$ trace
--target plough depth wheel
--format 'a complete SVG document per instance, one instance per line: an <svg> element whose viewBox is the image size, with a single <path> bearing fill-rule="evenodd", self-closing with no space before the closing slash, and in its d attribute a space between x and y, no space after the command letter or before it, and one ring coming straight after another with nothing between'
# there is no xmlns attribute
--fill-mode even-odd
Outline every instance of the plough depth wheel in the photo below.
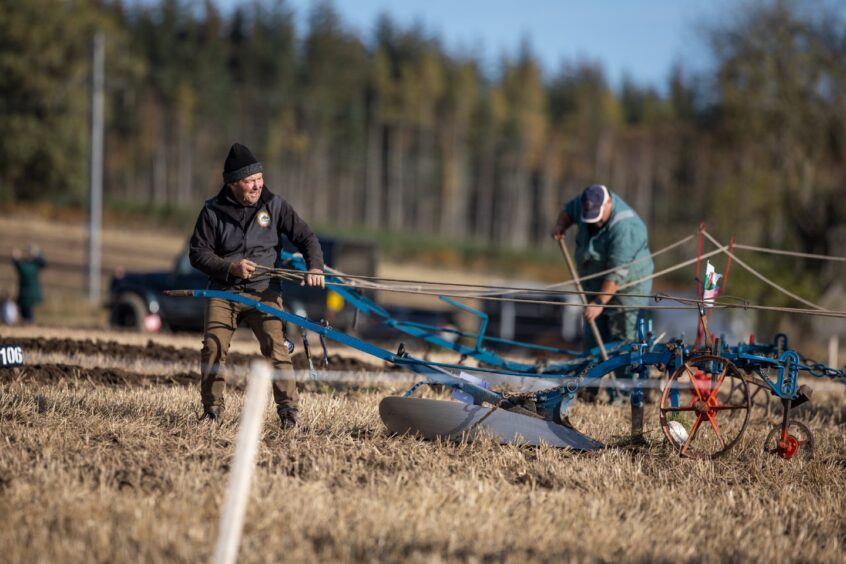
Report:
<svg viewBox="0 0 846 564"><path fill-rule="evenodd" d="M766 438L764 445L764 451L771 454L774 454L788 460L796 456L808 458L812 458L814 443L813 436L809 428L803 423L799 421L791 419L788 423L787 429L783 429L783 424L779 423L774 426Z"/></svg>
<svg viewBox="0 0 846 564"><path fill-rule="evenodd" d="M706 458L715 458L725 453L737 443L746 428L750 410L750 397L748 384L734 364L724 357L709 355L702 355L688 360L670 378L664 388L659 406L661 427L669 442L683 457Z"/></svg>

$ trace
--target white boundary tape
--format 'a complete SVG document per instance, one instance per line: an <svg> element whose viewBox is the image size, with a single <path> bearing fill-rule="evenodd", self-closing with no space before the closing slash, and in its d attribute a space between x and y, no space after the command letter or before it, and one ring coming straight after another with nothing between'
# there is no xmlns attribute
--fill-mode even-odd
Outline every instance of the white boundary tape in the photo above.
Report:
<svg viewBox="0 0 846 564"><path fill-rule="evenodd" d="M353 371L317 370L316 377L312 378L308 370L299 369L294 371L294 380L298 382L322 382L328 384L410 386L426 379L422 376L410 372L390 371L377 372L371 371ZM503 385L513 392L533 392L561 386L582 380L579 376L552 378L543 378L530 376L510 375L482 372L475 372L471 366L466 366L464 370L487 382L492 389ZM631 379L611 380L606 377L596 379L590 384L607 388L630 389L636 382L644 389L663 389L667 380L654 372L650 378L636 381ZM841 392L846 391L846 379L817 378L800 373L799 384L809 384L815 391L830 391ZM271 379L291 379L290 372L272 371ZM754 391L754 382L749 385ZM746 380L750 381L750 376L746 375Z"/></svg>
<svg viewBox="0 0 846 564"><path fill-rule="evenodd" d="M252 364L250 376L248 380L239 431L237 436L234 458L231 466L230 479L220 523L218 538L213 559L214 564L231 564L236 561L239 547L258 446L259 437L262 429L271 373L269 365L262 361L257 361Z"/></svg>

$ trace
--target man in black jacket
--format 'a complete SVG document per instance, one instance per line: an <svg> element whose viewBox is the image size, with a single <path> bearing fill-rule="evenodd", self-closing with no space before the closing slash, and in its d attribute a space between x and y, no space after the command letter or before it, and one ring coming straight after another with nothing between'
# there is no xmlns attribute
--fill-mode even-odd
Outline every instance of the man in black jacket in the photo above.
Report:
<svg viewBox="0 0 846 564"><path fill-rule="evenodd" d="M218 194L206 202L198 217L190 243L189 257L192 265L209 276L209 288L240 293L276 308L282 308L281 290L278 279L267 276L258 266L273 267L277 264L284 234L301 251L309 268L305 276L305 284L324 288L323 257L318 239L287 202L264 187L262 166L246 146L236 143L231 148L224 164L223 179L225 184ZM205 418L220 422L224 406L225 377L222 371L233 333L243 319L258 339L262 354L271 361L276 373L273 383L273 391L281 426L287 428L297 425L297 391L291 359L285 342L282 320L239 303L223 299L211 298L206 303L204 340L201 355L201 395Z"/></svg>

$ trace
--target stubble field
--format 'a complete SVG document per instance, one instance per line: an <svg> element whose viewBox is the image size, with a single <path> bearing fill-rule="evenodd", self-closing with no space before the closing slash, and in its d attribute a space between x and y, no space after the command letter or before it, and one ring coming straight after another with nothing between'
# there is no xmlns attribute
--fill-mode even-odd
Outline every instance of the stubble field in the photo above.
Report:
<svg viewBox="0 0 846 564"><path fill-rule="evenodd" d="M309 384L301 398L302 427L280 432L271 408L267 409L240 553L241 561L625 561L842 561L846 544L846 397L836 389L822 393L795 414L813 428L817 442L815 459L783 461L760 452L768 424L754 420L739 446L719 461L679 460L666 446L656 427L655 405L647 406L648 446L639 448L622 446L628 408L579 404L573 418L580 430L613 446L595 453L577 454L555 449L501 446L485 439L469 444L440 443L390 435L378 417L378 400L408 387L406 375L335 357L332 365L361 383ZM238 425L245 367L254 354L234 355L233 385L229 391L225 424L219 427L198 422L197 345L109 340L106 335L82 342L80 332L54 330L48 338L35 339L22 330L3 329L0 339L26 345L28 366L0 371L0 549L8 562L103 561L208 561L212 554ZM382 384L366 380L364 370L382 373Z"/></svg>
<svg viewBox="0 0 846 564"><path fill-rule="evenodd" d="M484 440L469 444L440 443L390 435L377 415L380 398L405 391L412 381L408 375L374 365L347 350L333 349L332 378L344 384L309 384L301 398L302 428L282 433L271 408L267 410L240 554L241 561L690 561L843 561L846 539L846 388L838 384L795 413L816 433L816 458L784 462L761 452L768 421L753 420L740 446L718 462L680 460L666 447L658 429L655 405L647 406L648 446L640 448L623 446L629 411L624 407L577 404L572 418L581 431L612 446L596 453L576 454L554 449L500 446ZM213 551L235 440L248 362L258 353L254 338L235 338L230 357L233 372L225 423L219 427L197 422L199 336L118 334L104 329L105 311L84 301L84 230L78 225L19 215L0 217L0 256L33 241L41 245L51 266L43 274L46 302L38 313L42 326L0 329L0 342L23 344L28 365L0 371L0 553L7 562L208 561ZM102 287L113 269L168 269L185 236L106 227ZM446 274L383 265L382 276L443 279ZM15 282L9 263L0 263L0 289L10 290Z"/></svg>

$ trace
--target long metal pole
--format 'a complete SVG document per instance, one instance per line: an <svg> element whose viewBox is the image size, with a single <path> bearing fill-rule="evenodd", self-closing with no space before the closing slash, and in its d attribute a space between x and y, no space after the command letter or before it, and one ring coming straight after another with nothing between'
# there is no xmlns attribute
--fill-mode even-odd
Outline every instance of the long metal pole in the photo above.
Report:
<svg viewBox="0 0 846 564"><path fill-rule="evenodd" d="M91 97L90 173L88 243L88 299L93 303L99 303L101 291L101 237L102 203L103 147L104 63L104 49L105 35L101 30L94 34L92 45Z"/></svg>
<svg viewBox="0 0 846 564"><path fill-rule="evenodd" d="M583 305L588 305L587 296L584 293L579 277L563 236L557 241L567 264ZM597 342L603 361L608 360L608 355L597 326L594 320L589 320L588 322L595 340Z"/></svg>

